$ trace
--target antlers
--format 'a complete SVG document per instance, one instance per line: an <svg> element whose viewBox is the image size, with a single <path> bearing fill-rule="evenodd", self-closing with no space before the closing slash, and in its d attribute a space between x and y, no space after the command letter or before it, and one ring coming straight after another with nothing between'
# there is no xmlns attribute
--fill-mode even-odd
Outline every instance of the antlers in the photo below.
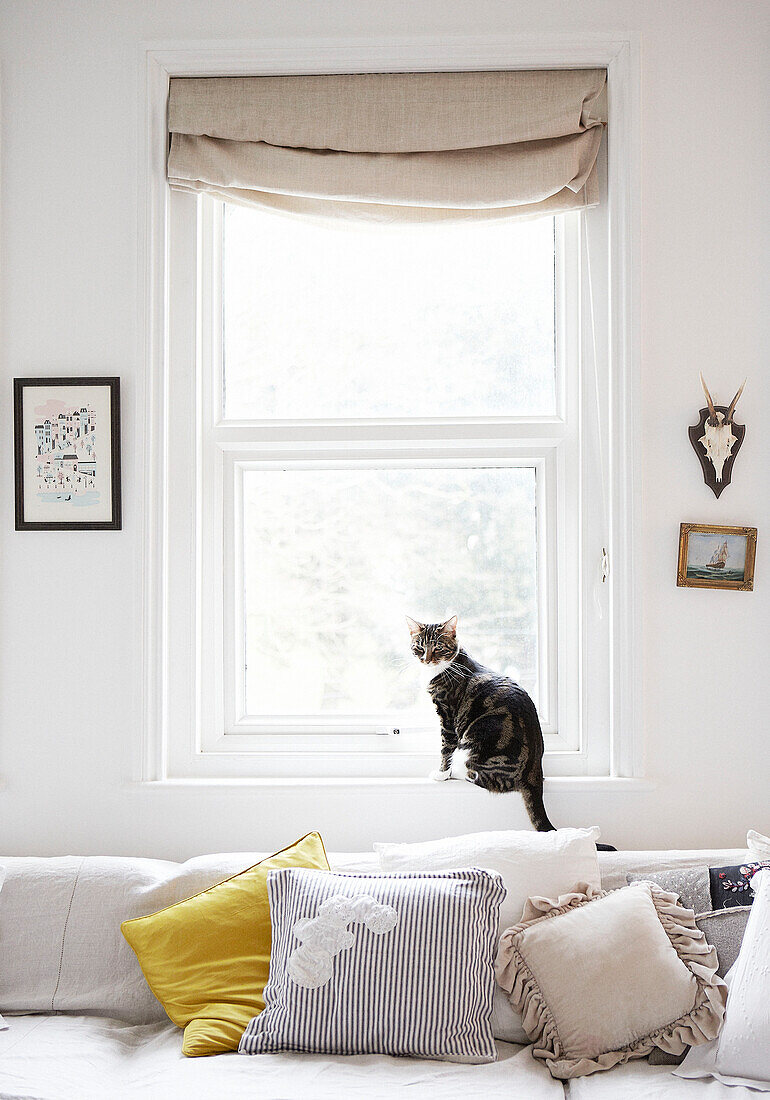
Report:
<svg viewBox="0 0 770 1100"><path fill-rule="evenodd" d="M731 421L736 404L742 393L746 383L747 379L744 379L744 381L735 395L728 409L726 417L726 422Z"/></svg>
<svg viewBox="0 0 770 1100"><path fill-rule="evenodd" d="M718 423L714 404L704 379L701 371L700 373L700 378L707 401L710 413L709 422L715 425Z"/></svg>
<svg viewBox="0 0 770 1100"><path fill-rule="evenodd" d="M710 413L709 422L713 425L719 424L713 400L704 380L702 372L700 372L700 378L707 401ZM723 423L729 423L732 419L737 402L741 395L745 386L747 379L744 379L744 381L735 395L729 407Z"/></svg>

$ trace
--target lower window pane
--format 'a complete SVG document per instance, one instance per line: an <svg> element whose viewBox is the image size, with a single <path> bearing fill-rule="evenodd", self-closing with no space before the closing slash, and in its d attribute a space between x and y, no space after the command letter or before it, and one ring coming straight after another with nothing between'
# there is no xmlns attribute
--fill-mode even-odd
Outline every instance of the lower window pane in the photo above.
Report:
<svg viewBox="0 0 770 1100"><path fill-rule="evenodd" d="M246 710L251 715L335 716L400 714L425 708L419 665L410 652L405 614L422 621L440 621L457 612L461 642L469 652L493 669L515 677L537 699L537 598L535 470L529 467L243 471L246 672Z"/></svg>

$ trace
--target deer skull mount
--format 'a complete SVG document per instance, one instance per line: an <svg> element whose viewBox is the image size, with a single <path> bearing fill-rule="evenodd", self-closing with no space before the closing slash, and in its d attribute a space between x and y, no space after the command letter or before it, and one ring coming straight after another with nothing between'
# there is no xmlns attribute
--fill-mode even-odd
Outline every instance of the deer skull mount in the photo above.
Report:
<svg viewBox="0 0 770 1100"><path fill-rule="evenodd" d="M706 397L708 407L700 410L700 420L696 426L688 428L689 438L701 464L705 482L718 498L726 486L730 484L733 465L745 435L745 425L738 425L733 418L735 408L745 386L745 381L740 387L729 406L715 406L701 373L700 378Z"/></svg>

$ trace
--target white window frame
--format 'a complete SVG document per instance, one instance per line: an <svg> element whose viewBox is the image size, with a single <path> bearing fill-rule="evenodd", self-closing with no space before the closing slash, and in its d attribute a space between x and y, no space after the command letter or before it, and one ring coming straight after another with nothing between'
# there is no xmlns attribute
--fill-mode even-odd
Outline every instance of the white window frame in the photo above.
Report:
<svg viewBox="0 0 770 1100"><path fill-rule="evenodd" d="M539 654L541 679L552 691L540 704L546 741L546 775L629 776L641 774L635 708L637 672L633 658L635 603L633 592L633 469L629 460L634 356L631 240L634 99L630 43L607 40L542 50L523 43L482 44L467 40L453 49L393 46L320 50L289 45L228 50L143 50L147 76L147 246L142 269L147 279L147 442L145 595L145 726L142 778L151 781L206 781L423 776L436 757L419 729L392 736L384 714L348 722L323 719L295 726L280 717L246 717L235 710L243 623L238 604L239 542L237 481L245 468L317 468L352 465L536 465L538 501ZM608 201L598 212L568 216L558 242L562 331L557 333L557 415L551 418L454 418L451 431L430 420L363 422L247 423L224 420L216 407L221 393L221 368L210 333L217 329L221 265L216 202L169 192L165 180L165 103L171 75L193 75L557 67L605 65L608 69L610 134ZM565 439L565 412L598 426L599 455L586 455L583 434ZM592 527L602 527L612 568L603 583ZM578 345L579 316L596 303L590 348ZM608 624L600 646L585 627L593 603ZM587 228L594 255L608 256L608 264L591 262L591 279L585 278ZM182 442L174 435L174 467L169 466L171 433L181 425L198 425ZM583 475L591 458L604 472L589 485ZM583 371L565 360L565 351L583 357ZM546 586L558 596L546 605L541 592Z"/></svg>

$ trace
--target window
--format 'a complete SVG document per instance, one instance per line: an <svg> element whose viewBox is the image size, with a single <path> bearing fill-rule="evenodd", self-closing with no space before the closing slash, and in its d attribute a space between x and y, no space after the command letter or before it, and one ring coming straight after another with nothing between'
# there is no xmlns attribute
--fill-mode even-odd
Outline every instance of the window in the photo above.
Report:
<svg viewBox="0 0 770 1100"><path fill-rule="evenodd" d="M583 212L521 221L410 226L315 221L175 192L168 193L166 371L156 395L164 497L158 509L163 585L156 598L157 665L160 736L152 769L156 778L422 777L436 765L437 721L409 647L405 616L432 620L458 613L462 643L480 660L518 679L535 699L546 739L546 775L610 775L613 732L624 719L623 678L633 653L617 641L627 637L627 495L623 373L610 375L610 357L622 355L621 326L611 309L610 204Z"/></svg>
<svg viewBox="0 0 770 1100"><path fill-rule="evenodd" d="M172 359L181 365L171 387L192 417L191 441L172 452L195 471L190 486L199 522L185 537L194 541L199 708L193 717L199 754L248 770L256 753L279 769L286 752L336 775L341 766L375 774L423 772L435 753L435 717L408 644L405 614L430 621L459 613L463 641L475 656L520 681L536 700L549 752L566 766L582 755L579 686L581 468L580 215L483 225L373 226L308 221L222 203L208 197L174 196L181 273L186 252L195 325L187 321ZM182 349L196 356L197 394ZM190 522L186 506L179 514L180 536Z"/></svg>

